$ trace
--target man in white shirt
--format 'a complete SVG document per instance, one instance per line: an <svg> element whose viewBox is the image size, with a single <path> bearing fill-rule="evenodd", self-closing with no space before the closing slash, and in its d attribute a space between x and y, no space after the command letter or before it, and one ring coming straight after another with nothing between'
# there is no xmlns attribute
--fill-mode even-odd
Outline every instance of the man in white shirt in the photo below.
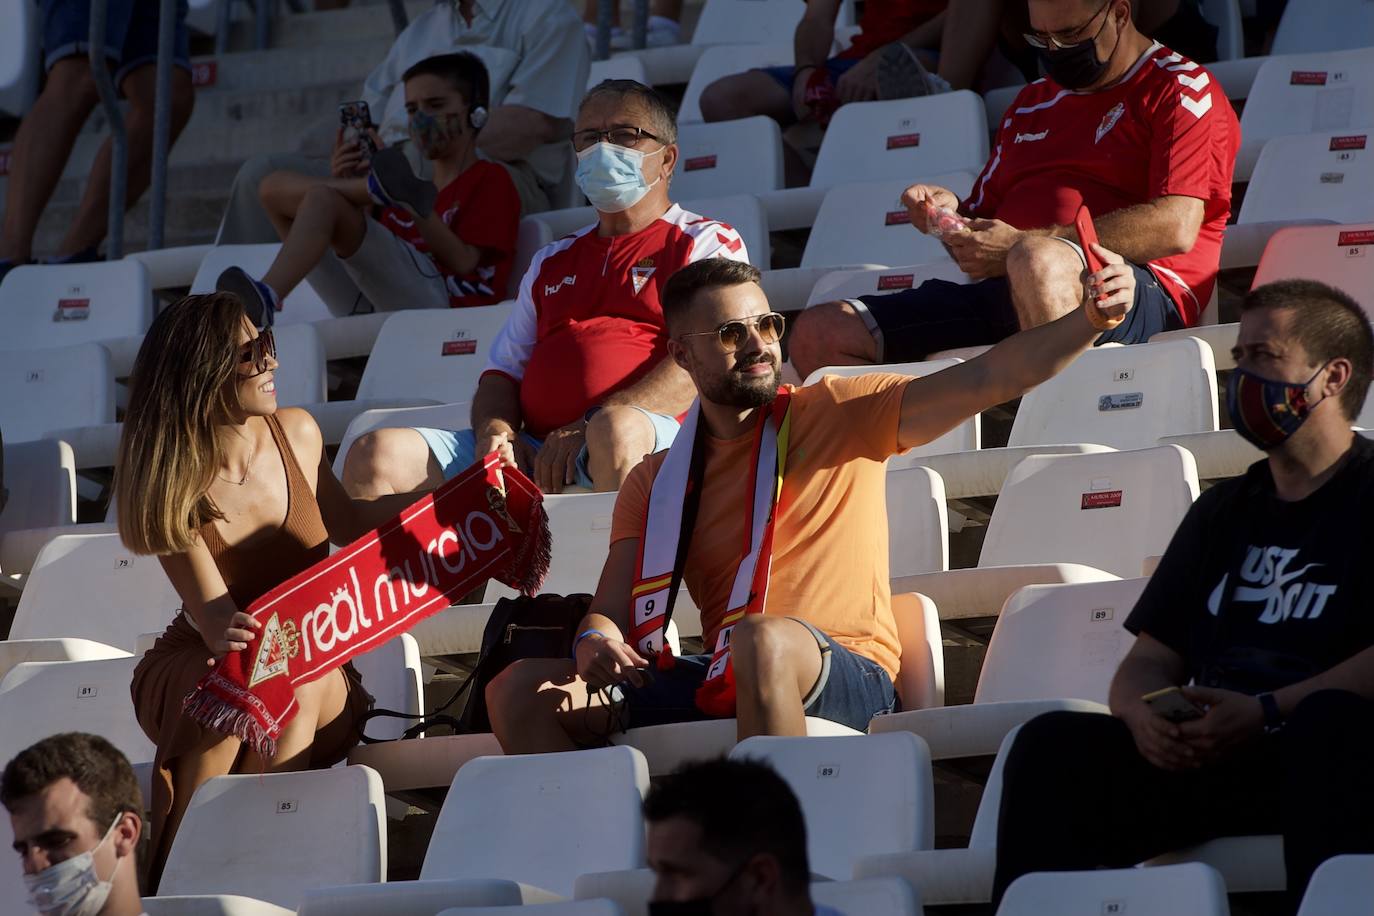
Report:
<svg viewBox="0 0 1374 916"><path fill-rule="evenodd" d="M27 893L27 903L17 900L0 903L6 913L37 911L44 914L79 914L83 916L138 916L144 912L140 898L136 854L142 830L142 800L135 776L125 756L100 736L73 732L51 736L25 749L7 764L0 778L0 799L9 814Z"/></svg>

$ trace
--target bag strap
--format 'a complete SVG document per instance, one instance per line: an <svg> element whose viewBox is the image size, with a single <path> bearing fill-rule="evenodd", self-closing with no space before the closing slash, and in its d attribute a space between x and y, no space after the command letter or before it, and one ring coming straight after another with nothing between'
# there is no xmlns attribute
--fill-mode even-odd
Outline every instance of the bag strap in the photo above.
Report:
<svg viewBox="0 0 1374 916"><path fill-rule="evenodd" d="M481 667L483 655L448 700L435 709L432 713L411 714L393 710L377 708L370 710L363 714L357 725L360 741L365 744L386 743L395 740L404 740L418 737L430 728L442 725L450 727L457 733L461 733L461 725L458 718L445 714L470 687ZM395 718L420 721L406 729L398 739L373 738L365 734L366 724L374 718Z"/></svg>

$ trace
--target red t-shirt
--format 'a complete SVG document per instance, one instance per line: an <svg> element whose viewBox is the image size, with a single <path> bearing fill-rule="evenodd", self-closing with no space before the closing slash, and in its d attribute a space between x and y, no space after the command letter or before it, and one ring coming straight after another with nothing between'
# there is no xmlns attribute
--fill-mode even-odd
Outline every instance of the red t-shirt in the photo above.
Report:
<svg viewBox="0 0 1374 916"><path fill-rule="evenodd" d="M859 24L861 30L847 49L838 56L842 59L861 58L881 47L899 39L904 35L945 10L948 0L867 0Z"/></svg>
<svg viewBox="0 0 1374 916"><path fill-rule="evenodd" d="M1022 88L1001 124L993 153L961 209L976 216L996 218L1022 229L1071 224L1081 203L1095 216L1169 195L1194 197L1204 202L1204 216L1192 250L1149 262L1148 266L1177 305L1187 327L1196 325L1211 296L1215 282L1224 228L1230 213L1232 170L1241 139L1238 121L1220 85L1201 67L1155 42L1121 81L1100 91L1078 92L1063 89L1045 77Z"/></svg>
<svg viewBox="0 0 1374 916"><path fill-rule="evenodd" d="M517 191L505 167L480 159L438 192L434 209L459 240L483 250L477 268L469 274L456 274L434 261L434 265L445 277L451 307L484 306L505 300L515 250L521 207ZM433 258L410 213L398 206L383 210L379 219L380 224L419 251Z"/></svg>
<svg viewBox="0 0 1374 916"><path fill-rule="evenodd" d="M631 385L666 357L666 332L659 299L661 286L681 267L703 258L723 257L741 261L749 260L742 239L730 225L696 215L673 205L659 219L640 232L625 236L600 237L594 223L539 250L525 275L512 314L492 344L485 373L498 372L518 382L524 430L539 438L577 419L614 392Z"/></svg>

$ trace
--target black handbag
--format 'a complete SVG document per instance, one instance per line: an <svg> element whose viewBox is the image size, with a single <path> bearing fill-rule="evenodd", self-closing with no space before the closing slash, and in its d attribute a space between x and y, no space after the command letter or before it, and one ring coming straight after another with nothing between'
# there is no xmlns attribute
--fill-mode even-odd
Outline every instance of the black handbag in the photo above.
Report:
<svg viewBox="0 0 1374 916"><path fill-rule="evenodd" d="M499 599L485 626L478 660L473 669L449 699L428 715L420 716L384 709L374 709L365 714L358 728L363 731L367 722L374 717L420 719L403 733L402 739L413 738L436 726L449 726L455 733L466 734L490 732L491 726L485 703L485 690L488 684L512 662L525 658L570 658L578 624L588 612L592 598L591 594L580 593L569 595L546 594ZM448 712L464 693L468 695L461 711L456 717ZM379 743L388 739L374 739L361 734L363 743Z"/></svg>

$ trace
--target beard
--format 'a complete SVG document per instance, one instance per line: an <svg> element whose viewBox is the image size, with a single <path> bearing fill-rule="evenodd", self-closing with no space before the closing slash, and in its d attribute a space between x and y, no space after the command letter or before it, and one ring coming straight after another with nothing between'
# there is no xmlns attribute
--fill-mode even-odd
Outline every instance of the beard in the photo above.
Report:
<svg viewBox="0 0 1374 916"><path fill-rule="evenodd" d="M766 406L775 400L780 379L780 374L777 362L771 354L763 353L739 362L725 374L701 382L701 395L706 399L719 405L748 409ZM759 376L745 375L743 371L757 364L767 365L772 369L768 374Z"/></svg>

